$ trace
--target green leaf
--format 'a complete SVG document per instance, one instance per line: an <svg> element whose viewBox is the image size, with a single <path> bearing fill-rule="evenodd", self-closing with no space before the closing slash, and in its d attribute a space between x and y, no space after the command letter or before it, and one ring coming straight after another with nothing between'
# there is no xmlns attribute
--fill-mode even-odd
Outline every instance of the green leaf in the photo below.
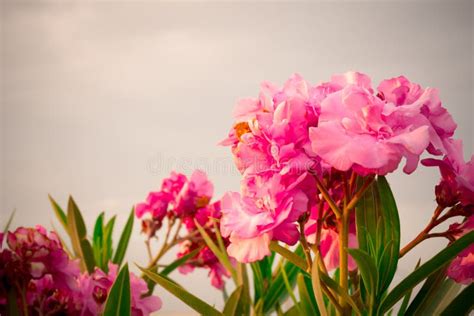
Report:
<svg viewBox="0 0 474 316"><path fill-rule="evenodd" d="M413 288L422 281L441 268L448 262L449 262L455 257L464 249L473 243L474 243L474 231L473 231L466 234L441 251L431 259L422 265L398 284L384 299L379 307L379 314L384 313L396 304L409 290Z"/></svg>
<svg viewBox="0 0 474 316"><path fill-rule="evenodd" d="M117 216L113 216L107 223L104 228L103 246L102 255L102 266L105 272L108 272L108 264L110 260L111 262L113 251L113 245L112 238L116 217Z"/></svg>
<svg viewBox="0 0 474 316"><path fill-rule="evenodd" d="M269 246L270 250L274 251L278 253L283 257L297 266L305 272L307 268L307 264L305 260L300 256L296 254L290 250L279 245L277 241L272 241Z"/></svg>
<svg viewBox="0 0 474 316"><path fill-rule="evenodd" d="M317 307L317 304L314 298L314 294L310 295L306 284L304 275L300 273L297 277L297 282L300 299L301 314L306 315L319 315L319 311Z"/></svg>
<svg viewBox="0 0 474 316"><path fill-rule="evenodd" d="M188 292L181 287L171 282L164 277L159 274L153 272L140 267L139 267L142 272L150 279L162 287L175 296L187 305L202 315L207 315L211 316L216 315L223 315L217 310L208 304L192 294Z"/></svg>
<svg viewBox="0 0 474 316"><path fill-rule="evenodd" d="M417 313L417 311L422 311L427 304L435 304L439 302L433 301L433 297L436 293L436 292L440 291L446 277L446 265L428 277L419 291L411 303L406 311L406 315L413 315Z"/></svg>
<svg viewBox="0 0 474 316"><path fill-rule="evenodd" d="M283 266L280 266L281 272L286 289L291 299L295 305L298 303L294 294L292 285L290 283L287 275L285 270Z"/></svg>
<svg viewBox="0 0 474 316"><path fill-rule="evenodd" d="M399 310L398 313L399 316L401 316L405 314L407 308L410 301L411 296L412 292L413 289L410 289L405 295ZM415 271L420 266L421 260L422 259L419 259L415 267Z"/></svg>
<svg viewBox="0 0 474 316"><path fill-rule="evenodd" d="M294 305L287 310L283 315L286 316L301 316L302 303L298 303L297 305ZM311 315L312 314L308 314L306 315ZM307 314L303 314L305 315Z"/></svg>
<svg viewBox="0 0 474 316"><path fill-rule="evenodd" d="M104 212L102 212L97 218L94 226L94 230L92 244L95 261L99 267L99 268L103 269L102 263L103 263L102 257L103 241L103 230Z"/></svg>
<svg viewBox="0 0 474 316"><path fill-rule="evenodd" d="M259 262L254 262L250 264L253 274L254 294L254 300L257 301L262 297L264 290L264 281L265 283Z"/></svg>
<svg viewBox="0 0 474 316"><path fill-rule="evenodd" d="M375 296L376 292L377 280L378 276L377 275L377 268L373 259L366 252L359 249L346 249L351 256L356 262L362 278L364 285L368 292Z"/></svg>
<svg viewBox="0 0 474 316"><path fill-rule="evenodd" d="M232 316L236 315L237 310L241 295L242 294L243 286L238 286L234 291L229 298L226 303L223 311L223 315L228 316Z"/></svg>
<svg viewBox="0 0 474 316"><path fill-rule="evenodd" d="M271 284L265 294L264 297L263 313L266 314L270 313L275 308L276 304L285 300L288 296L281 271L278 270L275 277L272 281ZM287 278L291 286L294 287L296 283L296 279L298 272L302 270L291 262L285 262L284 267ZM299 255L299 256L303 255L303 250L300 244L295 250L295 254Z"/></svg>
<svg viewBox="0 0 474 316"><path fill-rule="evenodd" d="M131 315L131 300L130 277L128 268L128 264L125 264L123 268L120 271L108 295L104 310L104 316L124 316Z"/></svg>
<svg viewBox="0 0 474 316"><path fill-rule="evenodd" d="M51 195L48 195L50 202L57 218L63 227L66 233L67 231L68 233L68 227L67 216L60 206L59 205L52 197Z"/></svg>
<svg viewBox="0 0 474 316"><path fill-rule="evenodd" d="M451 316L455 315L457 316L464 315L468 315L474 308L474 299L473 301L474 293L474 283L471 284L461 291L461 292L444 310L441 314L443 316Z"/></svg>
<svg viewBox="0 0 474 316"><path fill-rule="evenodd" d="M357 305L349 294L340 287L338 283L327 275L323 273L319 272L321 281L323 282L338 295L344 299L353 309L356 314L357 315L361 315L362 313Z"/></svg>
<svg viewBox="0 0 474 316"><path fill-rule="evenodd" d="M115 254L115 255L112 261L116 264L120 266L122 263L125 256L126 252L130 239L133 227L134 219L134 208L132 208L130 215L120 237Z"/></svg>
<svg viewBox="0 0 474 316"><path fill-rule="evenodd" d="M95 265L93 251L90 243L87 239L87 233L83 218L77 206L72 197L70 197L68 204L67 220L68 224L68 230L74 252L76 256L80 259L83 269L87 270L90 274L93 272Z"/></svg>
<svg viewBox="0 0 474 316"><path fill-rule="evenodd" d="M321 275L320 270L318 264L321 259L320 258L320 254L321 253L317 252L314 259L312 268L311 273L312 284L318 309L321 315L323 316L327 316L328 312L325 305L324 298L322 291L321 284Z"/></svg>
<svg viewBox="0 0 474 316"><path fill-rule="evenodd" d="M3 234L6 234L8 231L10 227L16 212L16 210L14 210L10 215L8 220L4 227L3 232ZM0 243L0 247L1 249L1 245Z"/></svg>
<svg viewBox="0 0 474 316"><path fill-rule="evenodd" d="M238 313L240 314L244 314L246 315L250 313L250 307L252 303L251 300L250 295L248 275L246 265L243 263L237 263L236 268L237 278L238 282L237 285L242 285L243 289L242 288L241 303L239 306Z"/></svg>
<svg viewBox="0 0 474 316"><path fill-rule="evenodd" d="M173 271L180 266L184 264L190 259L197 255L202 249L202 247L200 247L195 249L189 253L177 259L170 264L165 267L160 273L162 275L166 276L168 275Z"/></svg>
<svg viewBox="0 0 474 316"><path fill-rule="evenodd" d="M432 299L432 305L428 302L419 309L422 315L440 315L443 310L447 307L461 290L461 284L459 284L450 279L446 279L440 287L440 289L434 293L433 292Z"/></svg>
<svg viewBox="0 0 474 316"><path fill-rule="evenodd" d="M237 284L238 283L237 278L237 274L235 270L230 262L229 258L226 253L221 252L219 248L213 241L211 238L200 224L195 220L195 224L206 244L218 259L223 266L231 273L233 279L236 283Z"/></svg>
<svg viewBox="0 0 474 316"><path fill-rule="evenodd" d="M398 209L392 192L386 178L382 176L378 176L376 182L382 205L381 209L382 213L382 217L381 220L383 224L384 238L382 243L386 245L390 245L380 258L381 264L378 264L381 268L379 275L379 293L383 293L388 288L392 281L396 271L399 257L401 232L400 234L400 222Z"/></svg>

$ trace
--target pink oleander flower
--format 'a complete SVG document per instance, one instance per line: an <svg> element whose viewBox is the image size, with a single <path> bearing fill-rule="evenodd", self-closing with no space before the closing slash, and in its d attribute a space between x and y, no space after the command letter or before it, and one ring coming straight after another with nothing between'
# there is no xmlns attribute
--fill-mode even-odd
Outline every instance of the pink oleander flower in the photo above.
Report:
<svg viewBox="0 0 474 316"><path fill-rule="evenodd" d="M31 280L27 288L26 299L31 314L36 315L37 311L41 311L42 315L79 315L79 304L81 303L76 301L76 289L72 290L58 288L50 274L45 276L37 280Z"/></svg>
<svg viewBox="0 0 474 316"><path fill-rule="evenodd" d="M29 276L33 279L39 279L48 274L52 277L55 283L58 288L72 289L76 287L75 278L79 273L79 268L77 262L70 260L55 232L48 233L44 227L38 225L34 228L29 228L21 227L12 232L8 232L7 241L9 248L18 258L17 260L27 265Z"/></svg>
<svg viewBox="0 0 474 316"><path fill-rule="evenodd" d="M213 194L214 188L212 182L209 181L206 174L201 170L194 171L189 180L185 182L182 188L177 195L174 207L174 212L176 212L177 216L191 216L195 213L197 209L204 207L208 204Z"/></svg>
<svg viewBox="0 0 474 316"><path fill-rule="evenodd" d="M447 152L443 159L444 160L434 159L425 159L421 162L427 166L438 166L442 177L440 183L435 187L436 199L439 205L446 207L452 206L459 202L464 206L474 206L474 154L468 162L464 162L462 140L450 140L443 142Z"/></svg>
<svg viewBox="0 0 474 316"><path fill-rule="evenodd" d="M313 166L315 162L311 157L311 148L309 142L307 127L317 122L318 111L318 96L321 92L310 88L309 84L298 75L294 75L285 83L284 87L280 89L269 83L262 83L260 97L256 99L244 99L238 102L234 110L235 123L227 139L221 142L222 145L231 145L237 168L243 173L257 173L272 170L280 170L284 173L291 171L305 170Z"/></svg>
<svg viewBox="0 0 474 316"><path fill-rule="evenodd" d="M203 171L197 170L192 173L189 179L183 174L172 172L170 176L163 180L160 191L150 193L146 202L137 204L136 209L137 218L143 217L142 224L142 230L149 238L153 237L161 227L166 214L172 223L178 218L187 230L190 237L180 243L180 249L177 256L181 257L198 248L202 248L197 255L190 259L178 269L182 273L191 272L195 267L208 269L212 285L219 289L224 288L224 279L230 277L229 273L219 262L206 245L197 230L195 220L205 229L212 238L216 240L213 220L217 224L221 216L219 201L211 203L214 188L212 183ZM224 237L224 243L228 245L228 239Z"/></svg>
<svg viewBox="0 0 474 316"><path fill-rule="evenodd" d="M390 124L390 117L384 114L386 105L381 99L373 95L369 89L355 85L349 85L327 96L321 103L321 111L317 127L311 127L309 131L313 151L322 158L323 162L338 170L345 171L352 169L363 175L374 174L384 175L395 170L404 156L408 160L403 171L410 173L414 171L417 165L419 157L429 144L429 127L407 121L400 120L395 124ZM425 118L420 113L418 119Z"/></svg>
<svg viewBox="0 0 474 316"><path fill-rule="evenodd" d="M183 221L187 217L192 218L199 209L208 205L213 193L213 184L207 179L207 175L203 171L196 170L189 179L185 175L174 172L167 178L163 180L160 191L150 192L145 202L139 203L135 206L135 213L138 218L143 218L142 223L142 231L150 238L154 237L157 231L161 228L163 220L167 216L171 218L180 217Z"/></svg>
<svg viewBox="0 0 474 316"><path fill-rule="evenodd" d="M194 219L203 227L211 238L217 243L217 238L215 228L214 228L221 216L220 200L198 210L193 217L187 217L184 219L184 223L189 233L195 236L182 242L179 245L180 249L177 255L179 258L197 249L201 249L198 254L191 258L183 265L177 269L183 274L186 274L193 271L196 267L209 269L209 276L211 280L211 284L218 289L224 289L224 279L230 277L230 272L225 269L214 254L209 248L199 234L194 234L197 229ZM225 246L229 244L228 238L222 238Z"/></svg>
<svg viewBox="0 0 474 316"><path fill-rule="evenodd" d="M222 235L229 238L231 243L227 249L229 254L241 262L251 262L259 260L270 253L269 246L270 240L278 240L294 246L300 236L296 224L297 219L308 209L308 198L304 192L295 188L299 181L294 182L290 185L285 186L283 177L279 174L269 175L252 177L246 187L246 194L240 194L236 192L229 192L224 195L221 202L223 216L221 220L221 231Z"/></svg>
<svg viewBox="0 0 474 316"><path fill-rule="evenodd" d="M458 283L465 284L469 284L474 282L474 243L467 248L462 251L451 263L448 268L447 273L448 276ZM461 237L467 233L474 230L474 215L470 215L462 224L457 223L450 226L449 230L453 232L453 236L457 239Z"/></svg>
<svg viewBox="0 0 474 316"><path fill-rule="evenodd" d="M410 82L407 78L402 76L382 81L378 87L379 97L387 102L387 106L384 113L394 118L394 125L399 121L412 121L413 124L421 126L428 126L430 143L427 149L431 154L438 155L447 153L446 149L443 144L446 139L452 137L457 126L448 111L443 107L439 98L437 90L431 88L423 89L418 84Z"/></svg>
<svg viewBox="0 0 474 316"><path fill-rule="evenodd" d="M118 269L117 265L109 263L109 272L106 273L97 268L91 275L83 274L79 279L79 285L80 291L77 296L77 299L80 303L82 307L81 315L98 315L103 311L109 292L117 276ZM130 273L131 307L133 316L147 316L161 308L162 303L159 297L155 296L142 296L148 292L146 282L142 279L138 277L133 273Z"/></svg>

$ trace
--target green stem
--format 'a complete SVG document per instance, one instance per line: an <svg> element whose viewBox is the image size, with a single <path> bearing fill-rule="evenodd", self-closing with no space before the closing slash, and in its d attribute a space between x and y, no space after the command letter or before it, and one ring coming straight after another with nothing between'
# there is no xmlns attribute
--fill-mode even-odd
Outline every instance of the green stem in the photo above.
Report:
<svg viewBox="0 0 474 316"><path fill-rule="evenodd" d="M348 245L349 223L349 209L345 208L343 212L343 215L339 222L339 242L340 276L340 285L342 289L345 293L348 293L348 256L347 251ZM347 304L343 298L340 298L340 304L344 312L347 308Z"/></svg>

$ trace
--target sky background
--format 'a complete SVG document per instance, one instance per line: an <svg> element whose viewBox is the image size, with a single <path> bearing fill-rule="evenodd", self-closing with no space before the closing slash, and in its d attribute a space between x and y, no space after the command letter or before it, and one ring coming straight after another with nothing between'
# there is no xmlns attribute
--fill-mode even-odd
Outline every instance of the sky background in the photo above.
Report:
<svg viewBox="0 0 474 316"><path fill-rule="evenodd" d="M422 85L439 88L442 101L458 123L456 137L464 139L466 160L474 151L473 129L473 1L365 1L301 2L297 3L243 2L226 3L194 2L164 3L149 1L1 1L1 25L0 225L4 223L12 210L17 209L13 226L41 224L51 229L54 219L47 197L48 192L65 206L69 193L74 196L90 226L100 211L118 215L117 227L122 227L133 204L144 199L149 191L158 188L162 178L174 170L190 174L194 168L205 169L214 183L216 199L229 190L238 191L240 177L233 165L230 150L216 144L226 136L232 122L231 111L238 97L257 96L260 81L267 80L280 84L296 71L312 83L329 80L331 74L354 70L370 74L376 87L380 80L403 74ZM397 172L388 176L399 206L404 244L413 238L427 223L435 206L433 188L440 178L436 169L419 168L412 176ZM189 277L175 274L176 279L192 292L211 303L222 306L222 295L211 287L204 270ZM418 257L429 258L446 242L431 241L400 261L401 276L412 270ZM129 262L146 263L146 253L137 221L128 254ZM164 299L164 314L191 314L190 308L158 288L156 293Z"/></svg>

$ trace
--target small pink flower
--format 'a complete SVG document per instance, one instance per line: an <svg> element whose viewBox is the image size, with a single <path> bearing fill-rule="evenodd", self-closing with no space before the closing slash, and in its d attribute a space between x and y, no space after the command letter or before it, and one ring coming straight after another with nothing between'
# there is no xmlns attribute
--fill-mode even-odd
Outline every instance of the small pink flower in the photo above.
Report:
<svg viewBox="0 0 474 316"><path fill-rule="evenodd" d="M437 166L439 167L442 178L440 182L435 189L437 201L439 205L446 207L452 206L459 202L464 206L474 205L474 154L468 162L464 162L462 141L449 139L444 142L444 146L448 152L442 160L436 159L425 159L421 162L427 166Z"/></svg>
<svg viewBox="0 0 474 316"><path fill-rule="evenodd" d="M158 220L162 220L166 216L169 204L172 198L171 194L161 191L159 192L150 192L147 198L146 202L137 204L135 208L136 216L139 218L143 217L146 214L150 214L152 218Z"/></svg>
<svg viewBox="0 0 474 316"><path fill-rule="evenodd" d="M109 292L117 276L118 270L118 266L114 264L109 263L109 272L105 273L101 270L97 268L92 275L84 274L79 278L80 286L80 292L77 297L82 307L81 315L98 315L103 311ZM153 295L149 296L144 296L148 291L146 283L143 279L137 277L134 273L130 273L131 307L133 316L147 316L161 308L162 303L159 297Z"/></svg>
<svg viewBox="0 0 474 316"><path fill-rule="evenodd" d="M469 284L474 282L474 245L470 245L470 246L463 250L451 263L448 268L447 273L448 276L458 283L465 284ZM454 232L454 237L457 239L461 237L467 233L474 230L474 216L473 214L462 223L460 224L455 224L451 225L449 229Z"/></svg>
<svg viewBox="0 0 474 316"><path fill-rule="evenodd" d="M197 209L204 207L208 204L213 194L213 184L208 179L206 174L199 170L195 170L188 181L184 185L178 194L174 203L174 210L178 216L184 216L191 215L195 213Z"/></svg>

